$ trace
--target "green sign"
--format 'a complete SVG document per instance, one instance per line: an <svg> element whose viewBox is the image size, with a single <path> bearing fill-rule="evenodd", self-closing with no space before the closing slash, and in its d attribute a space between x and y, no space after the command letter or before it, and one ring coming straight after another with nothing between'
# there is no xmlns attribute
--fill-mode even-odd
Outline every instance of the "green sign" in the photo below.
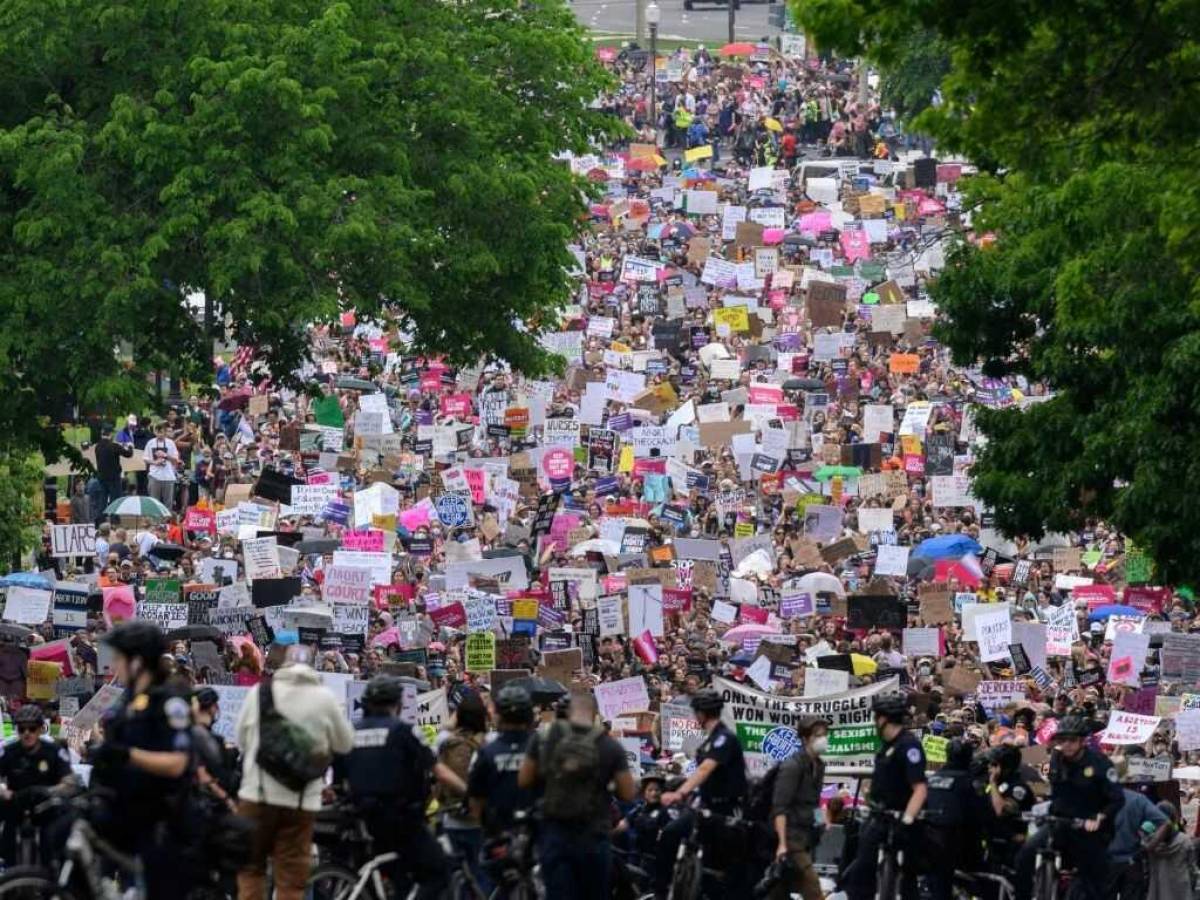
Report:
<svg viewBox="0 0 1200 900"><path fill-rule="evenodd" d="M145 603L177 603L180 599L182 584L179 579L160 578L147 580L145 590Z"/></svg>
<svg viewBox="0 0 1200 900"><path fill-rule="evenodd" d="M932 735L925 735L922 739L922 745L928 763L944 764L946 760L947 747L949 742L948 739Z"/></svg>

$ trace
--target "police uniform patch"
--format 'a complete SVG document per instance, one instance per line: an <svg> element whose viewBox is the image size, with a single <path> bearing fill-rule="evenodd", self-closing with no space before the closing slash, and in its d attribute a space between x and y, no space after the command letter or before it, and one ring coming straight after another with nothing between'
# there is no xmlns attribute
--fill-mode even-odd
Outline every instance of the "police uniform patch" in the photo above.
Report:
<svg viewBox="0 0 1200 900"><path fill-rule="evenodd" d="M1094 768L1090 766L1084 768L1083 773L1084 777L1091 778L1094 774Z"/></svg>
<svg viewBox="0 0 1200 900"><path fill-rule="evenodd" d="M49 767L46 760L41 760L38 765L38 770L43 773L47 771Z"/></svg>
<svg viewBox="0 0 1200 900"><path fill-rule="evenodd" d="M190 723L190 709L187 702L179 697L171 697L164 703L164 712L169 726L177 731L187 728Z"/></svg>
<svg viewBox="0 0 1200 900"><path fill-rule="evenodd" d="M1107 772L1107 777L1110 782L1116 783L1118 780L1118 774L1115 768L1110 768Z"/></svg>
<svg viewBox="0 0 1200 900"><path fill-rule="evenodd" d="M149 696L143 693L136 696L130 703L129 708L135 712L141 712L146 710L149 705Z"/></svg>
<svg viewBox="0 0 1200 900"><path fill-rule="evenodd" d="M1024 799L1027 794L1027 789L1019 785L1012 788L1012 794L1013 798L1019 801Z"/></svg>
<svg viewBox="0 0 1200 900"><path fill-rule="evenodd" d="M726 739L724 735L720 735L714 740L713 745L714 748L719 748L723 746Z"/></svg>
<svg viewBox="0 0 1200 900"><path fill-rule="evenodd" d="M906 755L909 762L913 764L917 764L921 762L921 753L920 749L916 747L913 747L908 750Z"/></svg>

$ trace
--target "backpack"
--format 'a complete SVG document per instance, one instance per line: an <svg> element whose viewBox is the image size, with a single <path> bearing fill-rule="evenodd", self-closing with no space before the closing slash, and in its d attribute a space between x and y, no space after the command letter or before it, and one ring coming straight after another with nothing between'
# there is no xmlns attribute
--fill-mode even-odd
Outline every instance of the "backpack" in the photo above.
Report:
<svg viewBox="0 0 1200 900"><path fill-rule="evenodd" d="M547 818L562 822L585 823L597 815L597 770L599 763L598 740L604 734L602 726L595 726L581 734L567 722L556 722L550 728L542 744L539 762L545 784L543 802L544 812Z"/></svg>
<svg viewBox="0 0 1200 900"><path fill-rule="evenodd" d="M276 708L273 699L271 679L266 679L259 685L259 744L255 760L262 770L289 789L302 794L309 783L322 777L333 760L328 752L317 753L317 742L306 729L282 715Z"/></svg>
<svg viewBox="0 0 1200 900"><path fill-rule="evenodd" d="M480 737L474 734L468 735L456 731L443 743L438 753L439 761L446 765L466 783L471 761L481 745ZM439 805L446 806L458 803L465 799L463 795L443 785L439 782L437 786L437 797Z"/></svg>
<svg viewBox="0 0 1200 900"><path fill-rule="evenodd" d="M775 786L783 761L775 764L759 779L751 785L747 805L744 811L744 817L747 821L760 822L770 822Z"/></svg>

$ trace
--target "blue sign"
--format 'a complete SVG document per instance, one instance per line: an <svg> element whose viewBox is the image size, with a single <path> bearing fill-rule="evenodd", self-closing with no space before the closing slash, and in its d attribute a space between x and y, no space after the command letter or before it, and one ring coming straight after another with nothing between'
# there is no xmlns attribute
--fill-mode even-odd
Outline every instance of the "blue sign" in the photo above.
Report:
<svg viewBox="0 0 1200 900"><path fill-rule="evenodd" d="M767 733L762 742L762 752L773 760L782 761L788 758L801 749L802 743L794 730L786 726L778 726Z"/></svg>
<svg viewBox="0 0 1200 900"><path fill-rule="evenodd" d="M435 502L435 507L440 521L447 527L459 527L467 525L471 519L471 508L467 498L459 494L444 493Z"/></svg>

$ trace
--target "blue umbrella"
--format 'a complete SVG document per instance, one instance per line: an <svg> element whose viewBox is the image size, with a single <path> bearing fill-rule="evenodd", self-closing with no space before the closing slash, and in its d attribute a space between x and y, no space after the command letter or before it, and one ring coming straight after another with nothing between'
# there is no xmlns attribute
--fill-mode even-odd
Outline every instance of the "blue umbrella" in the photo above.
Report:
<svg viewBox="0 0 1200 900"><path fill-rule="evenodd" d="M1097 608L1088 615L1089 621L1102 621L1113 615L1126 616L1144 616L1143 612L1135 608L1129 606L1118 604L1109 604Z"/></svg>
<svg viewBox="0 0 1200 900"><path fill-rule="evenodd" d="M46 577L34 572L18 572L0 577L0 586L6 587L13 586L41 589L52 589L55 585Z"/></svg>
<svg viewBox="0 0 1200 900"><path fill-rule="evenodd" d="M949 534L926 539L911 553L915 557L921 557L929 559L957 559L969 554L978 555L982 553L982 546L967 535L959 534Z"/></svg>

